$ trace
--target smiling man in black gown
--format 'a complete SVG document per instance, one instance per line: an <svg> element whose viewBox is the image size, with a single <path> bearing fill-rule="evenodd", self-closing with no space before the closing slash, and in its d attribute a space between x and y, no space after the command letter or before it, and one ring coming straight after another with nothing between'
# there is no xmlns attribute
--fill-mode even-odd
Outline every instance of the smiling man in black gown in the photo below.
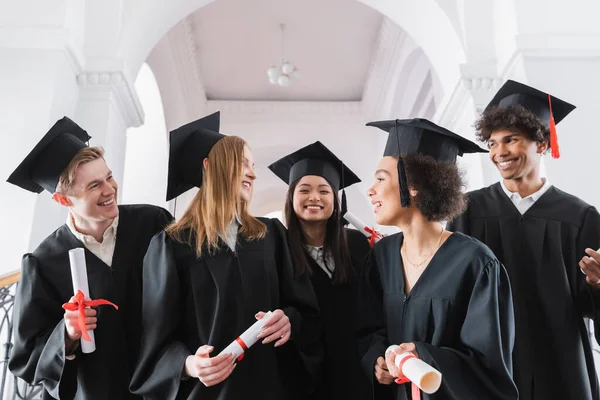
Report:
<svg viewBox="0 0 600 400"><path fill-rule="evenodd" d="M516 331L513 360L514 376L521 400L577 399L598 400L598 383L590 343L583 317L590 317L597 320L598 311L596 304L600 304L600 286L595 282L587 282L578 265L587 248L597 249L600 244L600 215L595 208L576 197L558 189L541 176L540 167L541 157L550 149L554 158L559 156L555 125L574 109L573 105L518 82L508 81L498 92L476 124L478 139L488 144L491 160L501 173L502 181L469 194L468 210L451 223L448 229L465 233L482 241L494 252L506 268L512 285Z"/></svg>

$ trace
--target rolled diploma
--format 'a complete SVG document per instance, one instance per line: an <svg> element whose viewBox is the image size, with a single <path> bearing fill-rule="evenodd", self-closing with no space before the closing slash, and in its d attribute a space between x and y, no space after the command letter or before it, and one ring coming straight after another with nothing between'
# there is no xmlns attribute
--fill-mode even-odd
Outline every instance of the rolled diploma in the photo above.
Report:
<svg viewBox="0 0 600 400"><path fill-rule="evenodd" d="M264 315L262 319L258 320L244 332L238 338L241 339L248 349L257 342L257 338L266 322L269 320L272 315L271 310ZM240 356L244 353L244 350L238 341L235 340L223 350L220 354L228 353L232 354L239 360L241 360Z"/></svg>
<svg viewBox="0 0 600 400"><path fill-rule="evenodd" d="M80 289L86 298L90 298L88 280L85 256L85 252L83 248L76 248L69 250L69 256L72 280L74 292L75 294ZM95 340L93 331L88 331L91 341L81 339L80 342L81 349L83 353L91 353L95 351Z"/></svg>
<svg viewBox="0 0 600 400"><path fill-rule="evenodd" d="M442 376L440 372L418 358L410 358L403 363L402 372L405 377L415 384L424 392L428 394L435 393L439 388L441 384ZM414 354L406 352L396 356L395 361L396 368L399 368L403 359L410 356L414 356Z"/></svg>
<svg viewBox="0 0 600 400"><path fill-rule="evenodd" d="M348 211L344 216L344 218L358 230L363 233L366 237L370 238L372 234L365 228L368 228L360 219L350 212ZM380 239L376 237L375 241L377 242Z"/></svg>

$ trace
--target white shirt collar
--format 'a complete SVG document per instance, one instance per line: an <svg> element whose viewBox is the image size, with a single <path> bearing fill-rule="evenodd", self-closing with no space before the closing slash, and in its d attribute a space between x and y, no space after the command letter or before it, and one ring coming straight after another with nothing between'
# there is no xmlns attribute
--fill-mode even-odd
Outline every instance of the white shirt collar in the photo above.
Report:
<svg viewBox="0 0 600 400"><path fill-rule="evenodd" d="M66 224L75 237L85 244L94 243L98 243L95 238L91 235L84 234L78 231L75 226L73 216L70 211L67 217ZM116 238L117 228L118 228L119 216L114 218L112 223L106 230L103 235L103 242L108 238Z"/></svg>
<svg viewBox="0 0 600 400"><path fill-rule="evenodd" d="M112 263L114 252L116 246L118 222L120 217L116 216L111 225L104 231L102 242L100 243L91 235L84 234L78 231L75 226L73 217L71 213L69 213L66 224L74 236L83 243L86 248L103 262L110 267L112 267Z"/></svg>
<svg viewBox="0 0 600 400"><path fill-rule="evenodd" d="M547 178L542 178L543 182L543 186L536 192L522 199L518 192L511 192L506 186L503 180L501 180L501 186L503 190L509 199L514 200L521 200L530 199L535 202L552 186Z"/></svg>
<svg viewBox="0 0 600 400"><path fill-rule="evenodd" d="M325 256L323 246L318 246L320 247L304 244L305 249L306 249L311 257L321 268L327 275L331 280L333 271L335 270L335 266L334 261L330 254Z"/></svg>

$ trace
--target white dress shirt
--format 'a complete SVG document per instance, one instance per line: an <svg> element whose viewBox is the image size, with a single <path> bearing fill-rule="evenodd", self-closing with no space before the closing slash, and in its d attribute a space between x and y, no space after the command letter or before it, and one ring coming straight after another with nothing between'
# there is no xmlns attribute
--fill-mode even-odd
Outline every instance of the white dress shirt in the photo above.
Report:
<svg viewBox="0 0 600 400"><path fill-rule="evenodd" d="M237 240L237 236L240 225L241 227L241 222L236 212L236 217L234 221L230 222L226 229L225 235L219 234L219 237L227 244L231 251L235 253L235 251Z"/></svg>
<svg viewBox="0 0 600 400"><path fill-rule="evenodd" d="M115 217L112 224L107 228L103 235L103 239L100 244L93 236L84 234L78 231L77 230L74 223L73 216L69 213L66 224L75 237L83 243L86 248L106 264L110 267L112 263L113 256L116 243L117 230L119 217Z"/></svg>
<svg viewBox="0 0 600 400"><path fill-rule="evenodd" d="M334 261L330 254L326 256L328 257L324 257L324 251L322 246L318 247L304 244L304 246L310 255L321 268L328 276L331 280L332 274L335 268Z"/></svg>
<svg viewBox="0 0 600 400"><path fill-rule="evenodd" d="M505 193L522 215L552 186L546 178L542 178L544 184L539 190L532 194L524 198L522 198L518 192L512 192L508 190L503 181L501 181L501 187Z"/></svg>

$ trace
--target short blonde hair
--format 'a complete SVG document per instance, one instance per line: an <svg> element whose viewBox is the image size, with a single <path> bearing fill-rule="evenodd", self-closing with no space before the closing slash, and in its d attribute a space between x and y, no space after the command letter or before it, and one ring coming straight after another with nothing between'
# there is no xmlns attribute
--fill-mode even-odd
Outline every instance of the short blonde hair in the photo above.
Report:
<svg viewBox="0 0 600 400"><path fill-rule="evenodd" d="M70 194L73 186L77 170L80 165L102 158L104 158L104 151L102 147L96 146L92 147L86 147L80 150L73 158L60 175L56 191L57 192L65 194Z"/></svg>

